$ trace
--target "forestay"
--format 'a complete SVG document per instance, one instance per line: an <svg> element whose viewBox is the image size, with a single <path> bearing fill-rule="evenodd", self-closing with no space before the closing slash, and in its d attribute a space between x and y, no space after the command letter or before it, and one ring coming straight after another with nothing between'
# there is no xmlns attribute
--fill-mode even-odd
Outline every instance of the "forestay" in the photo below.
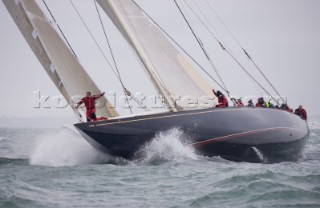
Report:
<svg viewBox="0 0 320 208"><path fill-rule="evenodd" d="M35 0L3 0L3 1L15 22L35 54L48 74L68 102L69 100L75 96L84 96L85 92L90 91L94 94L100 93L98 88L88 75L62 39L53 27L51 22L47 19ZM117 116L119 115L109 102L103 97L98 100L101 105L97 107L97 114L100 116L106 116L110 117Z"/></svg>
<svg viewBox="0 0 320 208"><path fill-rule="evenodd" d="M188 98L196 99L201 102L200 98L206 98L206 101L213 97L210 86L192 66L184 56L173 45L159 29L140 9L132 0L98 0L100 5L115 25L135 51L140 59L158 90L163 96L165 100L173 110L178 111L184 108L196 106L194 105L190 105L190 100ZM208 102L202 102L207 104L204 107L209 107ZM176 100L180 97L185 99Z"/></svg>

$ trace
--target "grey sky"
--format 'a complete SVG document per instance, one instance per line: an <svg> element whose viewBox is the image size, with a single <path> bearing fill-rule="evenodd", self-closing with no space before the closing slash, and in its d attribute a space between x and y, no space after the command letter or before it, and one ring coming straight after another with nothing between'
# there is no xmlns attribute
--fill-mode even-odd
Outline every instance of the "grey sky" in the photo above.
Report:
<svg viewBox="0 0 320 208"><path fill-rule="evenodd" d="M313 0L208 0L229 28L282 94L288 98L289 105L295 108L300 104L304 105L309 114L320 115L318 87L319 89L320 61L320 1ZM2 93L0 116L19 116L23 117L40 116L64 116L73 117L71 109L44 108L34 109L34 92L39 90L44 95L57 96L59 93L29 47L1 1L0 6L0 58L1 62L0 77L1 95ZM119 95L121 91L119 83L115 81L114 76L108 68L102 56L96 48L68 1L46 0L57 20L73 46L82 64L91 76L95 80L102 91L115 90ZM139 0L138 2L180 43L198 60L205 66L209 66L177 10L172 0ZM196 19L192 18L192 23L197 33L205 44L223 78L232 94L242 96L254 95L259 96L264 95L244 74L224 52L220 49L212 38L200 25ZM133 92L143 92L147 95L155 93L144 74L132 70L141 66L134 61L134 57L116 30L112 27L108 26L115 54L120 61L125 56L125 62L119 62L124 81ZM76 4L84 18L88 22L104 51L107 50L92 0L75 0ZM251 67L247 59L240 52L234 41L214 16L205 10L227 45L245 66ZM196 0L201 7L205 0ZM214 83L210 82L215 88L219 89ZM127 110L119 110L123 113L127 113ZM189 10L188 16L193 17ZM104 18L105 23L111 23ZM188 0L192 6L193 1ZM213 72L209 67L207 71ZM62 9L61 4L65 5Z"/></svg>

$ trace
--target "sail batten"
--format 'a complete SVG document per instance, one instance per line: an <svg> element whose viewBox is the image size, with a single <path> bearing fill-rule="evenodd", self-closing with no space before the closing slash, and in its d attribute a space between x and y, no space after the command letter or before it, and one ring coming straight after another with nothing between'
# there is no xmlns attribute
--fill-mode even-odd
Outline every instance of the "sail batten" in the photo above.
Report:
<svg viewBox="0 0 320 208"><path fill-rule="evenodd" d="M176 48L159 29L141 10L132 0L98 0L99 4L134 50L150 75L151 79L170 106L175 106L177 111L183 108L179 108L179 106L184 107L184 103L180 102L178 98L189 96L198 99L204 96L212 97L212 94L210 86L192 66L184 56Z"/></svg>
<svg viewBox="0 0 320 208"><path fill-rule="evenodd" d="M85 92L90 91L95 94L100 93L100 91L83 68L79 62L74 56L63 40L53 27L52 23L48 20L38 5L35 0L20 0L17 2L10 0L3 0L4 3L15 22L31 48L35 54L45 70L48 74L66 100L70 101L72 98L81 96L85 94ZM97 109L97 114L101 116L113 117L119 115L107 99L103 97L99 100L101 105Z"/></svg>

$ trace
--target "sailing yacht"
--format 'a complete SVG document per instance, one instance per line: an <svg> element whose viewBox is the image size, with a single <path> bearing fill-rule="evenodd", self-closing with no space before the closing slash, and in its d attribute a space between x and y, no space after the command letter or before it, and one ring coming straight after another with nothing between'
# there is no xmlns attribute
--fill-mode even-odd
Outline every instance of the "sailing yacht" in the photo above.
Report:
<svg viewBox="0 0 320 208"><path fill-rule="evenodd" d="M190 99L180 99L187 97L203 99L205 104L214 99L212 89L208 83L168 38L150 18L142 10L133 0L97 0L98 4L108 16L138 57L158 93L162 96L167 108L165 112L150 112L143 115L121 116L107 99L103 97L104 106L97 109L97 114L110 119L106 120L93 122L81 122L74 125L83 137L94 147L111 155L129 159L133 159L141 157L139 150L161 132L176 128L188 135L189 141L188 145L193 146L199 153L210 157L219 156L228 160L265 163L272 163L286 161L297 161L301 156L306 142L309 136L309 129L307 123L299 117L289 112L277 109L265 108L232 107L226 108L214 108L214 104L204 107L190 108ZM101 92L81 65L73 52L53 26L35 0L2 0L31 48L50 77L63 96L68 100L72 101L73 97L89 91L96 95Z"/></svg>

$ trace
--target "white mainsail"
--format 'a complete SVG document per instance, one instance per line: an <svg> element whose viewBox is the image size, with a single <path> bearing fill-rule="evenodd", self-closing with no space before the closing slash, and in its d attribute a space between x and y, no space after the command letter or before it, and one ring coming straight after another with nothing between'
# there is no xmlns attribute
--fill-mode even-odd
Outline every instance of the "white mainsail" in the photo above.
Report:
<svg viewBox="0 0 320 208"><path fill-rule="evenodd" d="M80 96L85 94L85 92L89 91L94 94L100 93L100 91L83 68L62 39L45 16L37 4L35 0L3 0L4 3L18 27L36 56L52 80L65 98L68 101L75 96ZM118 116L118 113L105 97L101 97L99 101L101 105L97 108L97 114L100 116L106 116L111 117Z"/></svg>
<svg viewBox="0 0 320 208"><path fill-rule="evenodd" d="M210 86L192 66L184 56L176 49L159 29L141 10L132 0L97 0L100 5L124 37L136 52L158 90L173 110L178 111L182 109L185 105L182 100L176 100L180 97L190 97L198 99L204 96L213 98Z"/></svg>

